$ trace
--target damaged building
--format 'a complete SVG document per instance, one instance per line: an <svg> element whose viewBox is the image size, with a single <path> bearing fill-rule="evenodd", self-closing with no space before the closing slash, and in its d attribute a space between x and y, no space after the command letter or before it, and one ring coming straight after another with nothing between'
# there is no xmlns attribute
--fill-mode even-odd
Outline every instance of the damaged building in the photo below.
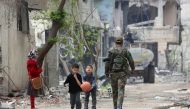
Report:
<svg viewBox="0 0 190 109"><path fill-rule="evenodd" d="M181 24L181 12L180 1L178 0L117 0L115 1L114 18L113 25L115 29L114 34L115 37L119 35L125 34L128 32L132 33L132 36L135 41L148 42L152 42L157 43L158 53L158 68L162 69L166 69L168 66L170 61L167 54L171 45L180 45L181 41L181 29L182 31Z"/></svg>
<svg viewBox="0 0 190 109"><path fill-rule="evenodd" d="M0 0L0 17L1 15L0 24L0 69L1 67L0 74L0 95L6 95L10 92L14 90L15 91L19 91L26 88L27 83L28 79L26 67L26 63L28 52L34 47L35 43L34 39L33 34L30 30L29 13L29 9L32 9L32 6L36 6L37 8L37 4L33 3L34 0L26 0L28 1L23 0L17 1L19 0ZM41 2L43 0L37 0ZM38 7L39 10L42 7Z"/></svg>

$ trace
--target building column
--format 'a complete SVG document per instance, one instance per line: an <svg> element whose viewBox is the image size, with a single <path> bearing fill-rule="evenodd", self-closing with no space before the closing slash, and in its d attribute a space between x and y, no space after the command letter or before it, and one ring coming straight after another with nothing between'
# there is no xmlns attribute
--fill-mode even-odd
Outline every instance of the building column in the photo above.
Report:
<svg viewBox="0 0 190 109"><path fill-rule="evenodd" d="M158 42L158 65L159 69L165 69L167 64L165 63L167 63L166 59L166 55L165 51L167 46L167 43L165 42Z"/></svg>
<svg viewBox="0 0 190 109"><path fill-rule="evenodd" d="M163 26L163 0L159 0L158 3L158 15L155 20L155 26L160 26L158 27Z"/></svg>

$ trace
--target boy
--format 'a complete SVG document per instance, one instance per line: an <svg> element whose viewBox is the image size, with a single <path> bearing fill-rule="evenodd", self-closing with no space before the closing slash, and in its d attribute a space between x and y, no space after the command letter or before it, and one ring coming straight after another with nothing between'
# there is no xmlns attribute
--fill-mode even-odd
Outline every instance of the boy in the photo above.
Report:
<svg viewBox="0 0 190 109"><path fill-rule="evenodd" d="M71 72L72 70L71 74L68 75L66 81L64 82L64 86L67 84L69 84L69 88L70 98L71 109L74 109L75 103L76 105L76 109L81 109L80 94L81 90L80 86L82 83L82 78L80 74L79 73L79 65L77 64L73 64L71 68Z"/></svg>
<svg viewBox="0 0 190 109"><path fill-rule="evenodd" d="M92 88L90 91L85 93L85 96L84 109L88 109L89 97L91 93L92 101L92 109L96 109L96 80L94 75L93 74L93 66L91 65L87 65L85 71L85 75L83 76L83 80L89 82L91 84Z"/></svg>

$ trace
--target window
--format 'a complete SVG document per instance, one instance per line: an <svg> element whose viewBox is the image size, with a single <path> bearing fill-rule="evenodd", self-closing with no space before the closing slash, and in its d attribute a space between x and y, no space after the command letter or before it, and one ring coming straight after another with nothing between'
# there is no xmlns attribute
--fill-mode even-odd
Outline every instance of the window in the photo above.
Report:
<svg viewBox="0 0 190 109"><path fill-rule="evenodd" d="M119 6L119 2L117 0L115 3L115 9L118 9Z"/></svg>
<svg viewBox="0 0 190 109"><path fill-rule="evenodd" d="M22 1L20 7L18 8L17 19L17 26L18 30L24 32L22 33L27 33L28 35L29 31L29 20L28 7L28 3L26 1Z"/></svg>
<svg viewBox="0 0 190 109"><path fill-rule="evenodd" d="M87 0L83 0L83 2L87 3Z"/></svg>

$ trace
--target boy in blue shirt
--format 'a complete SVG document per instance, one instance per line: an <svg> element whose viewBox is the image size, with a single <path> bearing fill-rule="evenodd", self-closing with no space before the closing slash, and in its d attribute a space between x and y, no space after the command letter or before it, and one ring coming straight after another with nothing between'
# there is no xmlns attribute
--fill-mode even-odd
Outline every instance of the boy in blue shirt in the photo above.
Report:
<svg viewBox="0 0 190 109"><path fill-rule="evenodd" d="M89 97L91 93L92 101L92 109L96 109L96 89L97 89L95 76L93 74L93 66L91 65L87 65L85 71L85 75L83 77L83 81L86 81L90 83L92 87L90 91L85 93L85 96L84 109L88 109Z"/></svg>

